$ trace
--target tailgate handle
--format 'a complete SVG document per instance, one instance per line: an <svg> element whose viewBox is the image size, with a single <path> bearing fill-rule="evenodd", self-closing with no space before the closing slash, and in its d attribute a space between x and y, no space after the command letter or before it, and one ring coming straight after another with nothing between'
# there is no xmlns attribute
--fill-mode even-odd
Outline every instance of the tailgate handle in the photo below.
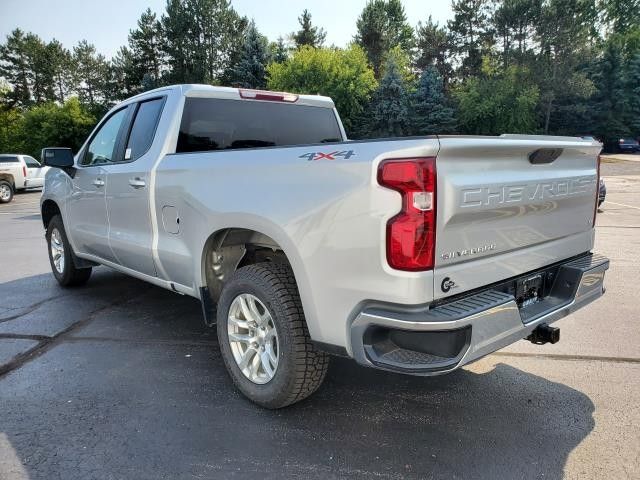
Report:
<svg viewBox="0 0 640 480"><path fill-rule="evenodd" d="M562 148L541 148L529 153L528 157L530 164L546 164L551 163L554 161L562 154L563 150Z"/></svg>

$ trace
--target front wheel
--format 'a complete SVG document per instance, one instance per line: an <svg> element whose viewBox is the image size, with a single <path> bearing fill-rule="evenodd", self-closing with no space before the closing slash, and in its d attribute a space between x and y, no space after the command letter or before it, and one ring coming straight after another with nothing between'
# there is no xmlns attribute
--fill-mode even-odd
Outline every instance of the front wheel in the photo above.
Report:
<svg viewBox="0 0 640 480"><path fill-rule="evenodd" d="M241 268L233 274L223 289L217 308L217 333L222 356L227 370L238 389L252 401L266 408L281 408L302 400L317 390L326 375L329 361L328 355L315 347L310 339L293 273L288 265L275 263L261 263Z"/></svg>
<svg viewBox="0 0 640 480"><path fill-rule="evenodd" d="M50 263L54 276L60 285L65 287L85 284L90 279L92 268L77 268L73 261L71 245L69 244L63 224L62 219L60 215L56 215L50 221L47 227L46 236Z"/></svg>

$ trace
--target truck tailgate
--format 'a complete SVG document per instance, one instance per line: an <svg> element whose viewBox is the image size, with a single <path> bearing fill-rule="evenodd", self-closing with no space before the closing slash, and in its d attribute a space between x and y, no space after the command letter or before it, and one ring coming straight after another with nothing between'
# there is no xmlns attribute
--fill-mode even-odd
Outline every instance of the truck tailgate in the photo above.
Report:
<svg viewBox="0 0 640 480"><path fill-rule="evenodd" d="M601 147L599 143L568 137L552 137L504 135L500 137L441 137L437 161L437 216L434 282L435 299L457 294L522 274L590 250L593 245L593 219L597 188L597 158Z"/></svg>

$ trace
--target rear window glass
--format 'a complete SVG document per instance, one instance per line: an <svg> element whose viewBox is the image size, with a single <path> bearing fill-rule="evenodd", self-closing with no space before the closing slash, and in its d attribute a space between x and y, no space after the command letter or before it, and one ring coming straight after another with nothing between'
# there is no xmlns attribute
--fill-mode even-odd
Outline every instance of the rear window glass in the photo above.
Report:
<svg viewBox="0 0 640 480"><path fill-rule="evenodd" d="M186 98L176 152L189 152L307 144L337 142L342 140L341 134L336 117L332 109L283 103L240 100L232 100L201 98Z"/></svg>
<svg viewBox="0 0 640 480"><path fill-rule="evenodd" d="M16 156L12 156L0 155L0 163L18 163L19 161L18 157Z"/></svg>
<svg viewBox="0 0 640 480"><path fill-rule="evenodd" d="M130 149L130 155L128 159L135 160L147 152L153 141L160 114L162 110L164 99L160 98L141 103L135 117L126 149Z"/></svg>

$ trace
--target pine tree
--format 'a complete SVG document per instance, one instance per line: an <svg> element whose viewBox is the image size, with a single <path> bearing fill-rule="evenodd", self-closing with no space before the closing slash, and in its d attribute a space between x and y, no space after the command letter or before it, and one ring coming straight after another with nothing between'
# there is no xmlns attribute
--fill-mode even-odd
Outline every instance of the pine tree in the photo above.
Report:
<svg viewBox="0 0 640 480"><path fill-rule="evenodd" d="M49 73L52 77L53 89L53 96L55 100L61 104L65 102L73 91L74 87L73 76L73 63L71 53L58 41L54 39L46 47L47 62Z"/></svg>
<svg viewBox="0 0 640 480"><path fill-rule="evenodd" d="M415 62L415 67L421 71L430 66L435 66L446 85L452 74L452 68L448 61L449 54L452 49L449 35L445 28L433 21L430 15L426 23L418 22L416 30L416 36L417 56Z"/></svg>
<svg viewBox="0 0 640 480"><path fill-rule="evenodd" d="M27 33L25 37L25 46L32 74L32 84L31 88L33 97L36 103L42 103L55 100L54 87L54 69L49 54L46 43L38 36L32 33Z"/></svg>
<svg viewBox="0 0 640 480"><path fill-rule="evenodd" d="M591 76L596 88L596 93L588 100L591 107L591 116L590 120L593 124L593 130L603 137L605 143L609 143L613 140L631 133L627 115L630 106L627 101L631 98L624 95L627 84L624 72L625 61L621 45L616 41L607 41L600 58L596 61L594 71Z"/></svg>
<svg viewBox="0 0 640 480"><path fill-rule="evenodd" d="M122 46L116 53L111 62L111 77L112 81L111 88L111 96L116 100L123 100L142 91L142 81L139 70L134 60L132 52L129 48Z"/></svg>
<svg viewBox="0 0 640 480"><path fill-rule="evenodd" d="M390 137L403 136L409 134L409 123L408 96L400 70L391 58L384 66L384 74L377 89L374 94L369 112L368 130L371 137Z"/></svg>
<svg viewBox="0 0 640 480"><path fill-rule="evenodd" d="M365 51L378 79L383 73L382 68L386 55L391 48L398 46L409 54L414 42L413 35L413 29L408 23L404 8L400 0L370 0L364 8L357 21L357 32L355 40Z"/></svg>
<svg viewBox="0 0 640 480"><path fill-rule="evenodd" d="M508 68L512 58L522 65L526 51L531 47L531 39L535 32L535 28L539 19L542 6L542 0L502 0L497 3L497 7L490 19L490 23L496 36L497 46L503 61L503 68Z"/></svg>
<svg viewBox="0 0 640 480"><path fill-rule="evenodd" d="M288 54L288 50L282 37L278 37L277 41L270 44L269 49L270 47L271 60L276 63L281 63L285 62L289 58Z"/></svg>
<svg viewBox="0 0 640 480"><path fill-rule="evenodd" d="M257 88L262 89L266 87L266 67L270 60L269 46L266 37L260 34L256 27L255 22L251 21L246 31L243 45L238 63L232 70L231 81L232 85L247 88Z"/></svg>
<svg viewBox="0 0 640 480"><path fill-rule="evenodd" d="M245 17L240 17L230 4L229 0L167 0L166 13L162 17L161 22L164 35L163 49L166 55L169 68L168 81L176 83L207 83L216 81L233 61L234 54L241 43L248 21Z"/></svg>
<svg viewBox="0 0 640 480"><path fill-rule="evenodd" d="M131 61L131 69L128 73L131 78L130 83L137 82L140 86L141 91L148 88L142 88L143 78L147 76L147 83L146 87L154 88L160 85L162 73L165 68L165 62L163 50L163 39L161 25L155 14L148 8L142 14L137 23L137 29L129 31L129 46Z"/></svg>
<svg viewBox="0 0 640 480"><path fill-rule="evenodd" d="M606 24L612 32L623 34L640 27L640 0L607 0L601 2L601 8L603 11L603 16Z"/></svg>
<svg viewBox="0 0 640 480"><path fill-rule="evenodd" d="M32 95L31 90L32 76L29 57L26 51L26 46L25 35L23 31L15 28L7 38L6 43L0 47L0 76L4 77L12 86L11 92L7 95L9 103L18 106L26 106L32 104Z"/></svg>
<svg viewBox="0 0 640 480"><path fill-rule="evenodd" d="M315 48L321 47L324 43L326 36L326 32L321 28L312 25L311 19L311 15L306 8L298 19L301 29L291 34L291 38L294 43L296 48L299 48L303 46L309 46Z"/></svg>
<svg viewBox="0 0 640 480"><path fill-rule="evenodd" d="M535 66L537 70L532 72L539 82L545 133L556 130L555 117L562 105L571 106L588 98L593 93L593 85L577 67L590 55L589 44L596 41L598 33L593 29L597 21L597 13L594 0L548 0L543 3L536 29L536 40L540 51Z"/></svg>
<svg viewBox="0 0 640 480"><path fill-rule="evenodd" d="M73 50L74 74L76 89L81 102L89 106L96 112L109 101L110 86L109 77L109 65L104 56L97 53L94 45L90 44L85 40L81 40Z"/></svg>
<svg viewBox="0 0 640 480"><path fill-rule="evenodd" d="M418 86L416 90L411 96L411 134L416 135L449 134L455 132L455 123L454 110L447 105L447 100L443 91L443 82L435 67L430 66L423 71L420 77Z"/></svg>
<svg viewBox="0 0 640 480"><path fill-rule="evenodd" d="M628 108L629 116L629 124L632 130L637 133L640 132L640 53L637 53L630 61L627 71L626 79L627 91L626 96L629 100Z"/></svg>
<svg viewBox="0 0 640 480"><path fill-rule="evenodd" d="M61 66L57 63L59 59L54 55L59 43L55 40L48 45L33 33L25 33L16 28L7 38L6 44L0 46L0 75L6 78L13 87L10 97L14 105L25 106L48 101L53 101L57 99L55 92L56 83L54 78Z"/></svg>
<svg viewBox="0 0 640 480"><path fill-rule="evenodd" d="M489 19L488 12L489 0L453 0L452 5L454 18L448 21L448 28L457 53L461 58L461 65L459 71L461 78L479 75L482 65L482 57L489 49L492 42L489 26Z"/></svg>

